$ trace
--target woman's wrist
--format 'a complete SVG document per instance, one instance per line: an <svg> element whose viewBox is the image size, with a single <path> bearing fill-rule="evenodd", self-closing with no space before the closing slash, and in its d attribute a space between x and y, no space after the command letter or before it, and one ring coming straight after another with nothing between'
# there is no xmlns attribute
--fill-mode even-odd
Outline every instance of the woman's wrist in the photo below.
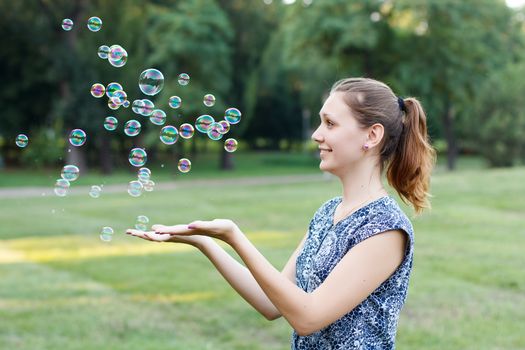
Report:
<svg viewBox="0 0 525 350"><path fill-rule="evenodd" d="M209 247L214 244L216 244L214 240L210 237L205 236L201 236L202 238L197 242L193 245L201 251L203 252Z"/></svg>

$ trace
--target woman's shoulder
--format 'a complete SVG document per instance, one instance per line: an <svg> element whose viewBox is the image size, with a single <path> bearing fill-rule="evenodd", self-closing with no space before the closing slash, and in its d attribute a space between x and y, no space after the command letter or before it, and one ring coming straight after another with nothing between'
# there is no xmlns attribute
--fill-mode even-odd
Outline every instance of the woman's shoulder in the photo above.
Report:
<svg viewBox="0 0 525 350"><path fill-rule="evenodd" d="M336 196L338 197L334 197L326 201L321 205L317 211L317 213L321 213L323 214L332 210L340 203L342 198L341 196Z"/></svg>
<svg viewBox="0 0 525 350"><path fill-rule="evenodd" d="M375 229L388 230L401 229L405 231L411 236L413 232L413 227L410 220L393 197L389 196L386 196L376 201L369 206L367 214L367 224L375 227Z"/></svg>

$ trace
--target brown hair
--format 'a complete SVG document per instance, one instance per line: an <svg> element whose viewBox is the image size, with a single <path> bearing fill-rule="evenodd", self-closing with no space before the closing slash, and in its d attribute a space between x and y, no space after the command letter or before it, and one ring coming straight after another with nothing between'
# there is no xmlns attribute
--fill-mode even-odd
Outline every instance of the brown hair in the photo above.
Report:
<svg viewBox="0 0 525 350"><path fill-rule="evenodd" d="M361 127L366 128L378 123L384 126L384 136L380 146L380 162L381 172L387 166L387 178L389 183L397 192L405 203L410 202L418 215L425 208L430 208L429 196L428 192L431 172L435 161L435 152L429 141L426 123L426 116L420 102L415 98L411 97L400 100L386 84L369 78L348 78L336 82L330 92L345 92L344 100L351 109Z"/></svg>

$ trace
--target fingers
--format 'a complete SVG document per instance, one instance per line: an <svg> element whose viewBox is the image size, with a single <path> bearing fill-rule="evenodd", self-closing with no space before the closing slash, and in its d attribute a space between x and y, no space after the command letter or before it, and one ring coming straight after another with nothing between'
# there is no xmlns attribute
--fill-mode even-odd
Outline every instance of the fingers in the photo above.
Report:
<svg viewBox="0 0 525 350"><path fill-rule="evenodd" d="M133 236L148 240L152 240L151 237L149 237L145 231L142 231L133 229L129 229L125 231L127 232L126 233Z"/></svg>
<svg viewBox="0 0 525 350"><path fill-rule="evenodd" d="M126 233L136 237L142 238L142 239L155 242L160 242L167 241L168 238L169 240L169 236L167 237L164 235L159 235L152 231L147 232L138 230L131 229L127 229Z"/></svg>
<svg viewBox="0 0 525 350"><path fill-rule="evenodd" d="M160 225L156 224L158 225L153 225L152 228L157 234L168 234L177 235L192 234L192 230L188 229L188 225L176 225L170 226Z"/></svg>

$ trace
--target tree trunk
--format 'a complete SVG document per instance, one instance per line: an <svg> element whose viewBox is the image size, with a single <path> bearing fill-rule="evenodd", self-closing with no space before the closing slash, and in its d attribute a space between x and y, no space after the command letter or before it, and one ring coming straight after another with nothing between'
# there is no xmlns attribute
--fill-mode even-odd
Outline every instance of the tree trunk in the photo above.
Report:
<svg viewBox="0 0 525 350"><path fill-rule="evenodd" d="M101 137L100 148L100 165L102 173L102 174L107 175L111 174L113 170L112 157L111 143L111 139L107 137Z"/></svg>
<svg viewBox="0 0 525 350"><path fill-rule="evenodd" d="M221 153L220 169L223 170L227 170L229 171L234 170L233 154L223 149Z"/></svg>
<svg viewBox="0 0 525 350"><path fill-rule="evenodd" d="M81 147L70 146L67 151L66 158L66 164L70 164L75 165L79 168L81 174L86 174L88 170L84 149Z"/></svg>
<svg viewBox="0 0 525 350"><path fill-rule="evenodd" d="M450 102L448 102L443 116L443 120L444 132L447 144L447 169L451 171L455 169L457 156L458 156L458 149L457 140L454 133L454 121L455 115L454 110Z"/></svg>

